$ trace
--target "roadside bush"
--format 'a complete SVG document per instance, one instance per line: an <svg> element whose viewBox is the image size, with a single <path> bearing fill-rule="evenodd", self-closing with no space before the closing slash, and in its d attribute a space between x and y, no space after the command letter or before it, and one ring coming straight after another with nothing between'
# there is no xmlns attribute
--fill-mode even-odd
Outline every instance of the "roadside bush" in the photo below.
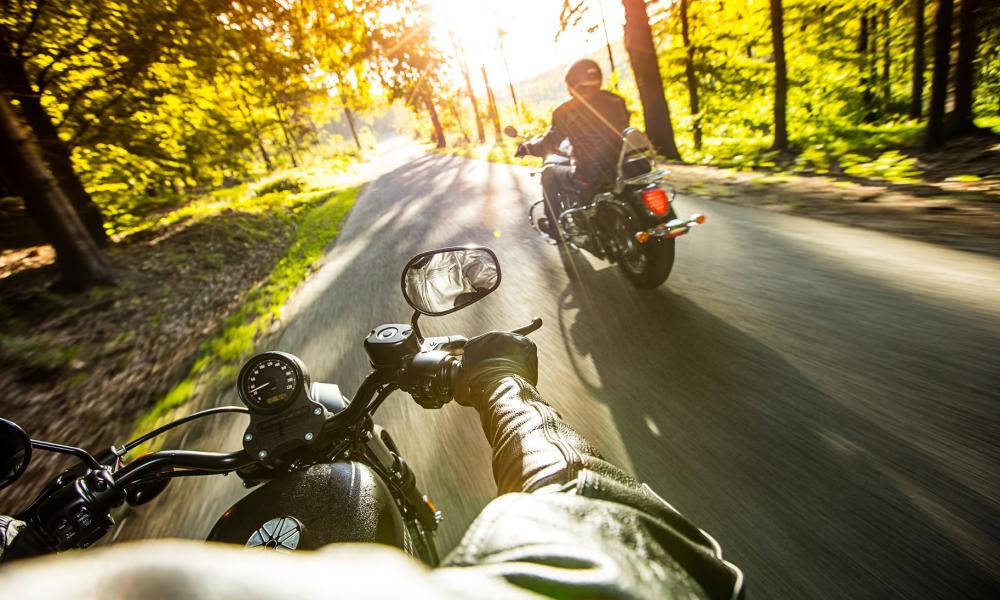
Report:
<svg viewBox="0 0 1000 600"><path fill-rule="evenodd" d="M296 193L301 192L305 184L297 175L280 176L265 182L258 187L254 192L255 196L260 197L272 193L286 191Z"/></svg>

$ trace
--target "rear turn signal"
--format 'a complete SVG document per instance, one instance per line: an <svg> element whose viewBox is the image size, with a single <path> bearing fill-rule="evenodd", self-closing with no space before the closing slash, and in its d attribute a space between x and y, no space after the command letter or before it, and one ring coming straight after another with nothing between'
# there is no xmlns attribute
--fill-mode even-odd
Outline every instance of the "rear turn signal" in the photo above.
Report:
<svg viewBox="0 0 1000 600"><path fill-rule="evenodd" d="M706 221L706 217L702 214L696 214L692 216L692 220L696 222L698 224L702 224Z"/></svg>
<svg viewBox="0 0 1000 600"><path fill-rule="evenodd" d="M665 191L661 188L652 188L642 192L642 198L647 208L654 214L660 216L665 215L669 208L669 202Z"/></svg>

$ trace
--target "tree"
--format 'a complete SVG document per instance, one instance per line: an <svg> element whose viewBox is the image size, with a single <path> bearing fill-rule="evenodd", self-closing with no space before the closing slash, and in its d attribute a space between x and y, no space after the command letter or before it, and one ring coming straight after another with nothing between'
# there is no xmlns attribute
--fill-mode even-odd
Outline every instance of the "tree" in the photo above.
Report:
<svg viewBox="0 0 1000 600"><path fill-rule="evenodd" d="M698 89L698 82L694 67L694 49L691 43L689 31L689 19L688 10L689 0L680 0L680 12L682 28L682 37L685 53L685 72L689 96L690 109L692 120L692 128L694 147L699 151L702 147L702 133L699 104Z"/></svg>
<svg viewBox="0 0 1000 600"><path fill-rule="evenodd" d="M56 252L57 263L62 275L59 287L66 291L80 291L99 284L113 283L112 272L100 251L48 169L38 150L30 140L19 123L6 98L0 95L0 163L4 168L3 174L15 191L23 198L27 211Z"/></svg>
<svg viewBox="0 0 1000 600"><path fill-rule="evenodd" d="M925 39L926 35L925 16L925 0L913 0L913 15L914 19L912 52L913 56L911 98L909 113L910 118L920 118L923 113L923 100L924 78L926 67L926 44Z"/></svg>
<svg viewBox="0 0 1000 600"><path fill-rule="evenodd" d="M891 107L891 52L890 48L891 42L890 15L889 10L883 10L882 45L882 58L883 62L881 79L882 93L882 110L883 114L887 114Z"/></svg>
<svg viewBox="0 0 1000 600"><path fill-rule="evenodd" d="M675 141L668 103L666 98L655 47L644 0L622 0L625 14L625 46L628 53L643 109L646 131L657 152L672 160L682 160Z"/></svg>
<svg viewBox="0 0 1000 600"><path fill-rule="evenodd" d="M976 22L979 4L979 0L961 0L959 22L959 45L955 76L954 109L951 117L950 134L956 136L972 132L978 129L975 125L973 119L973 94L975 83L975 60L979 41L976 29Z"/></svg>
<svg viewBox="0 0 1000 600"><path fill-rule="evenodd" d="M489 115L494 125L495 140L499 143L502 139L501 126L498 109L496 102L494 93L489 81L485 63L481 67L484 83L486 89Z"/></svg>
<svg viewBox="0 0 1000 600"><path fill-rule="evenodd" d="M784 46L783 15L782 0L770 0L770 15L774 61L775 80L774 85L774 136L773 149L784 151L788 149L787 119L786 115L788 86Z"/></svg>
<svg viewBox="0 0 1000 600"><path fill-rule="evenodd" d="M455 58L463 75L466 86L466 91L469 99L472 106L479 142L481 144L485 143L485 131L474 90L472 85L467 63L464 54L464 49L452 33L451 40L455 54Z"/></svg>
<svg viewBox="0 0 1000 600"><path fill-rule="evenodd" d="M430 91L424 91L422 95L424 99L425 105L432 122L435 138L437 148L445 148L447 144L442 125L431 95Z"/></svg>
<svg viewBox="0 0 1000 600"><path fill-rule="evenodd" d="M952 35L953 7L953 0L939 0L935 18L934 47L934 61L931 85L931 94L924 143L926 149L933 149L943 144L946 138L945 123L945 108L947 93Z"/></svg>
<svg viewBox="0 0 1000 600"><path fill-rule="evenodd" d="M72 163L71 150L61 138L52 119L42 104L41 94L30 81L21 52L15 49L8 40L9 33L0 25L0 84L11 97L18 99L21 114L34 134L50 171L78 214L90 236L100 245L106 244L108 239L101 213L76 173ZM35 9L41 11L40 5Z"/></svg>
<svg viewBox="0 0 1000 600"><path fill-rule="evenodd" d="M398 21L383 29L379 42L377 70L383 84L392 100L403 100L416 112L426 110L430 118L437 146L443 149L446 145L444 130L434 100L446 96L443 78L444 57L431 40L427 16L421 7L400 12Z"/></svg>

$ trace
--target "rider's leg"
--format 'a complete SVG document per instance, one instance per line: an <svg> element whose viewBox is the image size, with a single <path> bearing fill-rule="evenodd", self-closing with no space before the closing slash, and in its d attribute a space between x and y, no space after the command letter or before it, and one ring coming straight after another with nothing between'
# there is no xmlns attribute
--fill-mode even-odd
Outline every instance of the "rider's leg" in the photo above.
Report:
<svg viewBox="0 0 1000 600"><path fill-rule="evenodd" d="M557 235L556 220L557 213L565 209L559 202L560 193L565 194L572 189L572 183L574 170L572 166L560 165L548 165L543 170L541 174L544 201L546 223L539 223L539 228L555 239Z"/></svg>

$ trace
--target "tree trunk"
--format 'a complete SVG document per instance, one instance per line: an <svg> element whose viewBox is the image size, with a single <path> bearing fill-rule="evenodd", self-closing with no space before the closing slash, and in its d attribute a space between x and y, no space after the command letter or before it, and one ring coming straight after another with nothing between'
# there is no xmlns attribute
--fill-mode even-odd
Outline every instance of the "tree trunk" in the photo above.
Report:
<svg viewBox="0 0 1000 600"><path fill-rule="evenodd" d="M274 167L265 146L261 131L255 119L253 118L252 109L245 97L241 95L241 100L242 104L245 109L245 117L250 125L263 160L266 166L268 172L273 171Z"/></svg>
<svg viewBox="0 0 1000 600"><path fill-rule="evenodd" d="M976 19L980 0L961 0L959 22L958 57L955 76L954 109L951 119L950 133L955 136L966 134L977 129L973 120L973 94L975 83L975 60L978 48L978 37L976 29Z"/></svg>
<svg viewBox="0 0 1000 600"><path fill-rule="evenodd" d="M505 49L503 42L503 36L505 35L497 23L495 27L498 41L498 46L504 65L508 81L509 89L515 110L519 115L520 109L516 94L515 87L511 75Z"/></svg>
<svg viewBox="0 0 1000 600"><path fill-rule="evenodd" d="M481 65L481 69L487 93L489 115L493 122L495 133L495 139L497 143L502 142L502 137L501 126L498 111L494 94L489 82L485 65Z"/></svg>
<svg viewBox="0 0 1000 600"><path fill-rule="evenodd" d="M787 104L787 74L784 47L783 20L783 9L781 0L770 0L770 10L775 72L774 131L773 149L783 151L788 149L787 122L786 112Z"/></svg>
<svg viewBox="0 0 1000 600"><path fill-rule="evenodd" d="M624 39L643 108L646 132L656 150L670 160L681 160L676 144L667 101L644 0L622 0L625 14Z"/></svg>
<svg viewBox="0 0 1000 600"><path fill-rule="evenodd" d="M464 143L470 143L471 139L466 128L455 101L453 99L448 101L448 106L458 125L463 137Z"/></svg>
<svg viewBox="0 0 1000 600"><path fill-rule="evenodd" d="M944 121L950 63L953 11L953 0L938 0L938 6L935 17L934 48L934 61L931 85L931 94L928 115L928 120L925 132L925 148L932 149L941 145L945 139Z"/></svg>
<svg viewBox="0 0 1000 600"><path fill-rule="evenodd" d="M465 80L467 94L472 105L479 142L481 144L485 144L485 131L470 77L467 65L464 58L464 51L453 35L451 39L454 49L456 57Z"/></svg>
<svg viewBox="0 0 1000 600"><path fill-rule="evenodd" d="M37 141L52 174L84 224L86 230L98 245L105 246L109 240L104 224L103 216L77 175L73 166L70 149L60 137L52 120L41 103L40 94L33 89L23 63L13 51L4 34L0 30L0 85L19 101L21 114Z"/></svg>
<svg viewBox="0 0 1000 600"><path fill-rule="evenodd" d="M353 112L345 104L344 111L345 115L353 138L359 151L363 149L359 138L356 129Z"/></svg>
<svg viewBox="0 0 1000 600"><path fill-rule="evenodd" d="M887 114L890 110L891 98L891 81L890 77L891 67L890 42L890 16L888 10L883 10L883 29L882 34L883 52L882 77L881 75L883 114Z"/></svg>
<svg viewBox="0 0 1000 600"><path fill-rule="evenodd" d="M697 151L702 148L702 133L698 91L698 83L694 67L693 55L694 51L690 42L689 29L688 4L689 0L681 0L680 9L682 28L682 34L685 51L685 68L692 121L692 128L694 147Z"/></svg>
<svg viewBox="0 0 1000 600"><path fill-rule="evenodd" d="M863 56L862 66L863 74L861 79L863 88L862 99L865 111L864 122L874 122L878 116L878 110L876 104L876 90L878 83L878 20L877 15L870 15L866 7L862 20L859 43Z"/></svg>
<svg viewBox="0 0 1000 600"><path fill-rule="evenodd" d="M279 125L282 131L286 144L286 150L292 162L293 168L298 168L298 163L297 158L294 152L294 148L295 144L289 131L279 104L276 99L272 99L272 105L275 109Z"/></svg>
<svg viewBox="0 0 1000 600"><path fill-rule="evenodd" d="M911 98L909 113L910 118L920 118L922 114L922 101L926 63L926 48L925 39L926 35L925 14L925 0L913 0L914 17L913 62Z"/></svg>
<svg viewBox="0 0 1000 600"><path fill-rule="evenodd" d="M437 148L446 148L446 141L443 129L438 114L431 97L429 93L425 97L425 103L429 114L431 118L434 129Z"/></svg>
<svg viewBox="0 0 1000 600"><path fill-rule="evenodd" d="M4 167L4 175L14 189L24 200L27 211L56 252L56 261L62 275L61 288L67 291L79 291L100 284L109 284L113 282L112 272L92 237L88 233L63 191L49 171L38 150L17 122L17 118L5 97L0 96L0 162Z"/></svg>

